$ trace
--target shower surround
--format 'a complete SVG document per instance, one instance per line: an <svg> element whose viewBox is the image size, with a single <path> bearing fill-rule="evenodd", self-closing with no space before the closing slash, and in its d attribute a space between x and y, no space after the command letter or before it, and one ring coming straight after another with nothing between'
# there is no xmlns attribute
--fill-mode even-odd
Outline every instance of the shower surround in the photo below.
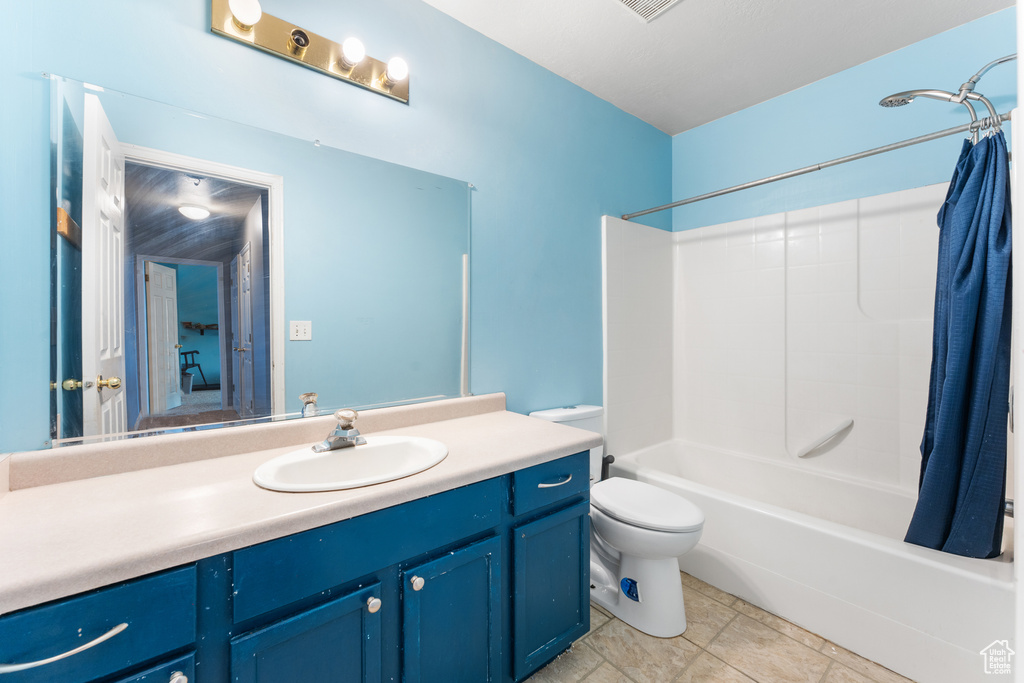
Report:
<svg viewBox="0 0 1024 683"><path fill-rule="evenodd" d="M902 543L916 500L931 351L931 326L937 253L936 214L946 195L944 184L674 233L605 218L604 231L605 404L607 408L607 450L618 458L613 473L655 483L691 499L705 510L708 522L700 545L684 558L685 570L918 680L983 680L980 650L994 640L1013 636L1012 532L1000 560L969 560ZM854 426L801 460L797 455L852 418Z"/></svg>

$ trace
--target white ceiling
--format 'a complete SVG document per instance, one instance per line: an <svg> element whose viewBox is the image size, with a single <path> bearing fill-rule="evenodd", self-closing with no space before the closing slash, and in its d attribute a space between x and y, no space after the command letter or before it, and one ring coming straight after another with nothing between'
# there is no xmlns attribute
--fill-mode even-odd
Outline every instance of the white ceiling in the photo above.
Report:
<svg viewBox="0 0 1024 683"><path fill-rule="evenodd" d="M647 24L618 0L425 0L428 4L603 99L672 135L761 102L1013 4L1013 0L726 0L683 0Z"/></svg>

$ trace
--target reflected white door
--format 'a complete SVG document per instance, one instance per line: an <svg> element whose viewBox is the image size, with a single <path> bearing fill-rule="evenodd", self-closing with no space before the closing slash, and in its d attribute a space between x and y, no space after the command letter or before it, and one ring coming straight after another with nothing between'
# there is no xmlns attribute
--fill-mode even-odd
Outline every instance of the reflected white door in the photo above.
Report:
<svg viewBox="0 0 1024 683"><path fill-rule="evenodd" d="M158 414L181 405L180 374L176 277L176 269L146 261L145 268L147 333L149 362L150 414Z"/></svg>
<svg viewBox="0 0 1024 683"><path fill-rule="evenodd" d="M229 270L230 276L231 336L232 351L231 380L231 407L241 416L241 387L240 380L241 376L240 349L241 342L239 328L238 281L239 277L238 268L239 257L237 256L232 259Z"/></svg>
<svg viewBox="0 0 1024 683"><path fill-rule="evenodd" d="M83 381L83 419L85 435L108 434L127 431L127 413L123 381L125 376L124 337L124 156L116 137L97 97L86 93L85 102L83 162L82 285Z"/></svg>
<svg viewBox="0 0 1024 683"><path fill-rule="evenodd" d="M252 301L251 254L250 243L246 244L236 257L238 272L237 278L238 340L236 355L239 360L239 413L241 417L251 417L255 414L254 401L253 331L252 310Z"/></svg>

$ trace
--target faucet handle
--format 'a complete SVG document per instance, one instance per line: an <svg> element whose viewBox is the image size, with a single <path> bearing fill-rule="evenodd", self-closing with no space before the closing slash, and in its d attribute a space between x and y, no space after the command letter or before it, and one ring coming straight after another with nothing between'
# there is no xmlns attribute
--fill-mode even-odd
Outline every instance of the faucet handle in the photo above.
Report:
<svg viewBox="0 0 1024 683"><path fill-rule="evenodd" d="M334 416L339 423L339 427L344 430L352 429L355 421L358 417L358 413L353 409L343 408L335 411Z"/></svg>

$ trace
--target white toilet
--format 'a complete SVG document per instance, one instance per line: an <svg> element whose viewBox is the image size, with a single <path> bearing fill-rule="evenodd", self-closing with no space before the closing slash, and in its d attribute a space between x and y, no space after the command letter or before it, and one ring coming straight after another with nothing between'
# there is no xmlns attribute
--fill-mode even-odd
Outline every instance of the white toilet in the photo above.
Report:
<svg viewBox="0 0 1024 683"><path fill-rule="evenodd" d="M656 637L675 637L686 631L686 618L677 558L695 546L700 538L705 517L698 507L680 496L647 483L616 477L600 481L603 447L596 447L590 452L591 488L591 599L631 626ZM534 412L530 416L604 434L601 406L581 405Z"/></svg>

